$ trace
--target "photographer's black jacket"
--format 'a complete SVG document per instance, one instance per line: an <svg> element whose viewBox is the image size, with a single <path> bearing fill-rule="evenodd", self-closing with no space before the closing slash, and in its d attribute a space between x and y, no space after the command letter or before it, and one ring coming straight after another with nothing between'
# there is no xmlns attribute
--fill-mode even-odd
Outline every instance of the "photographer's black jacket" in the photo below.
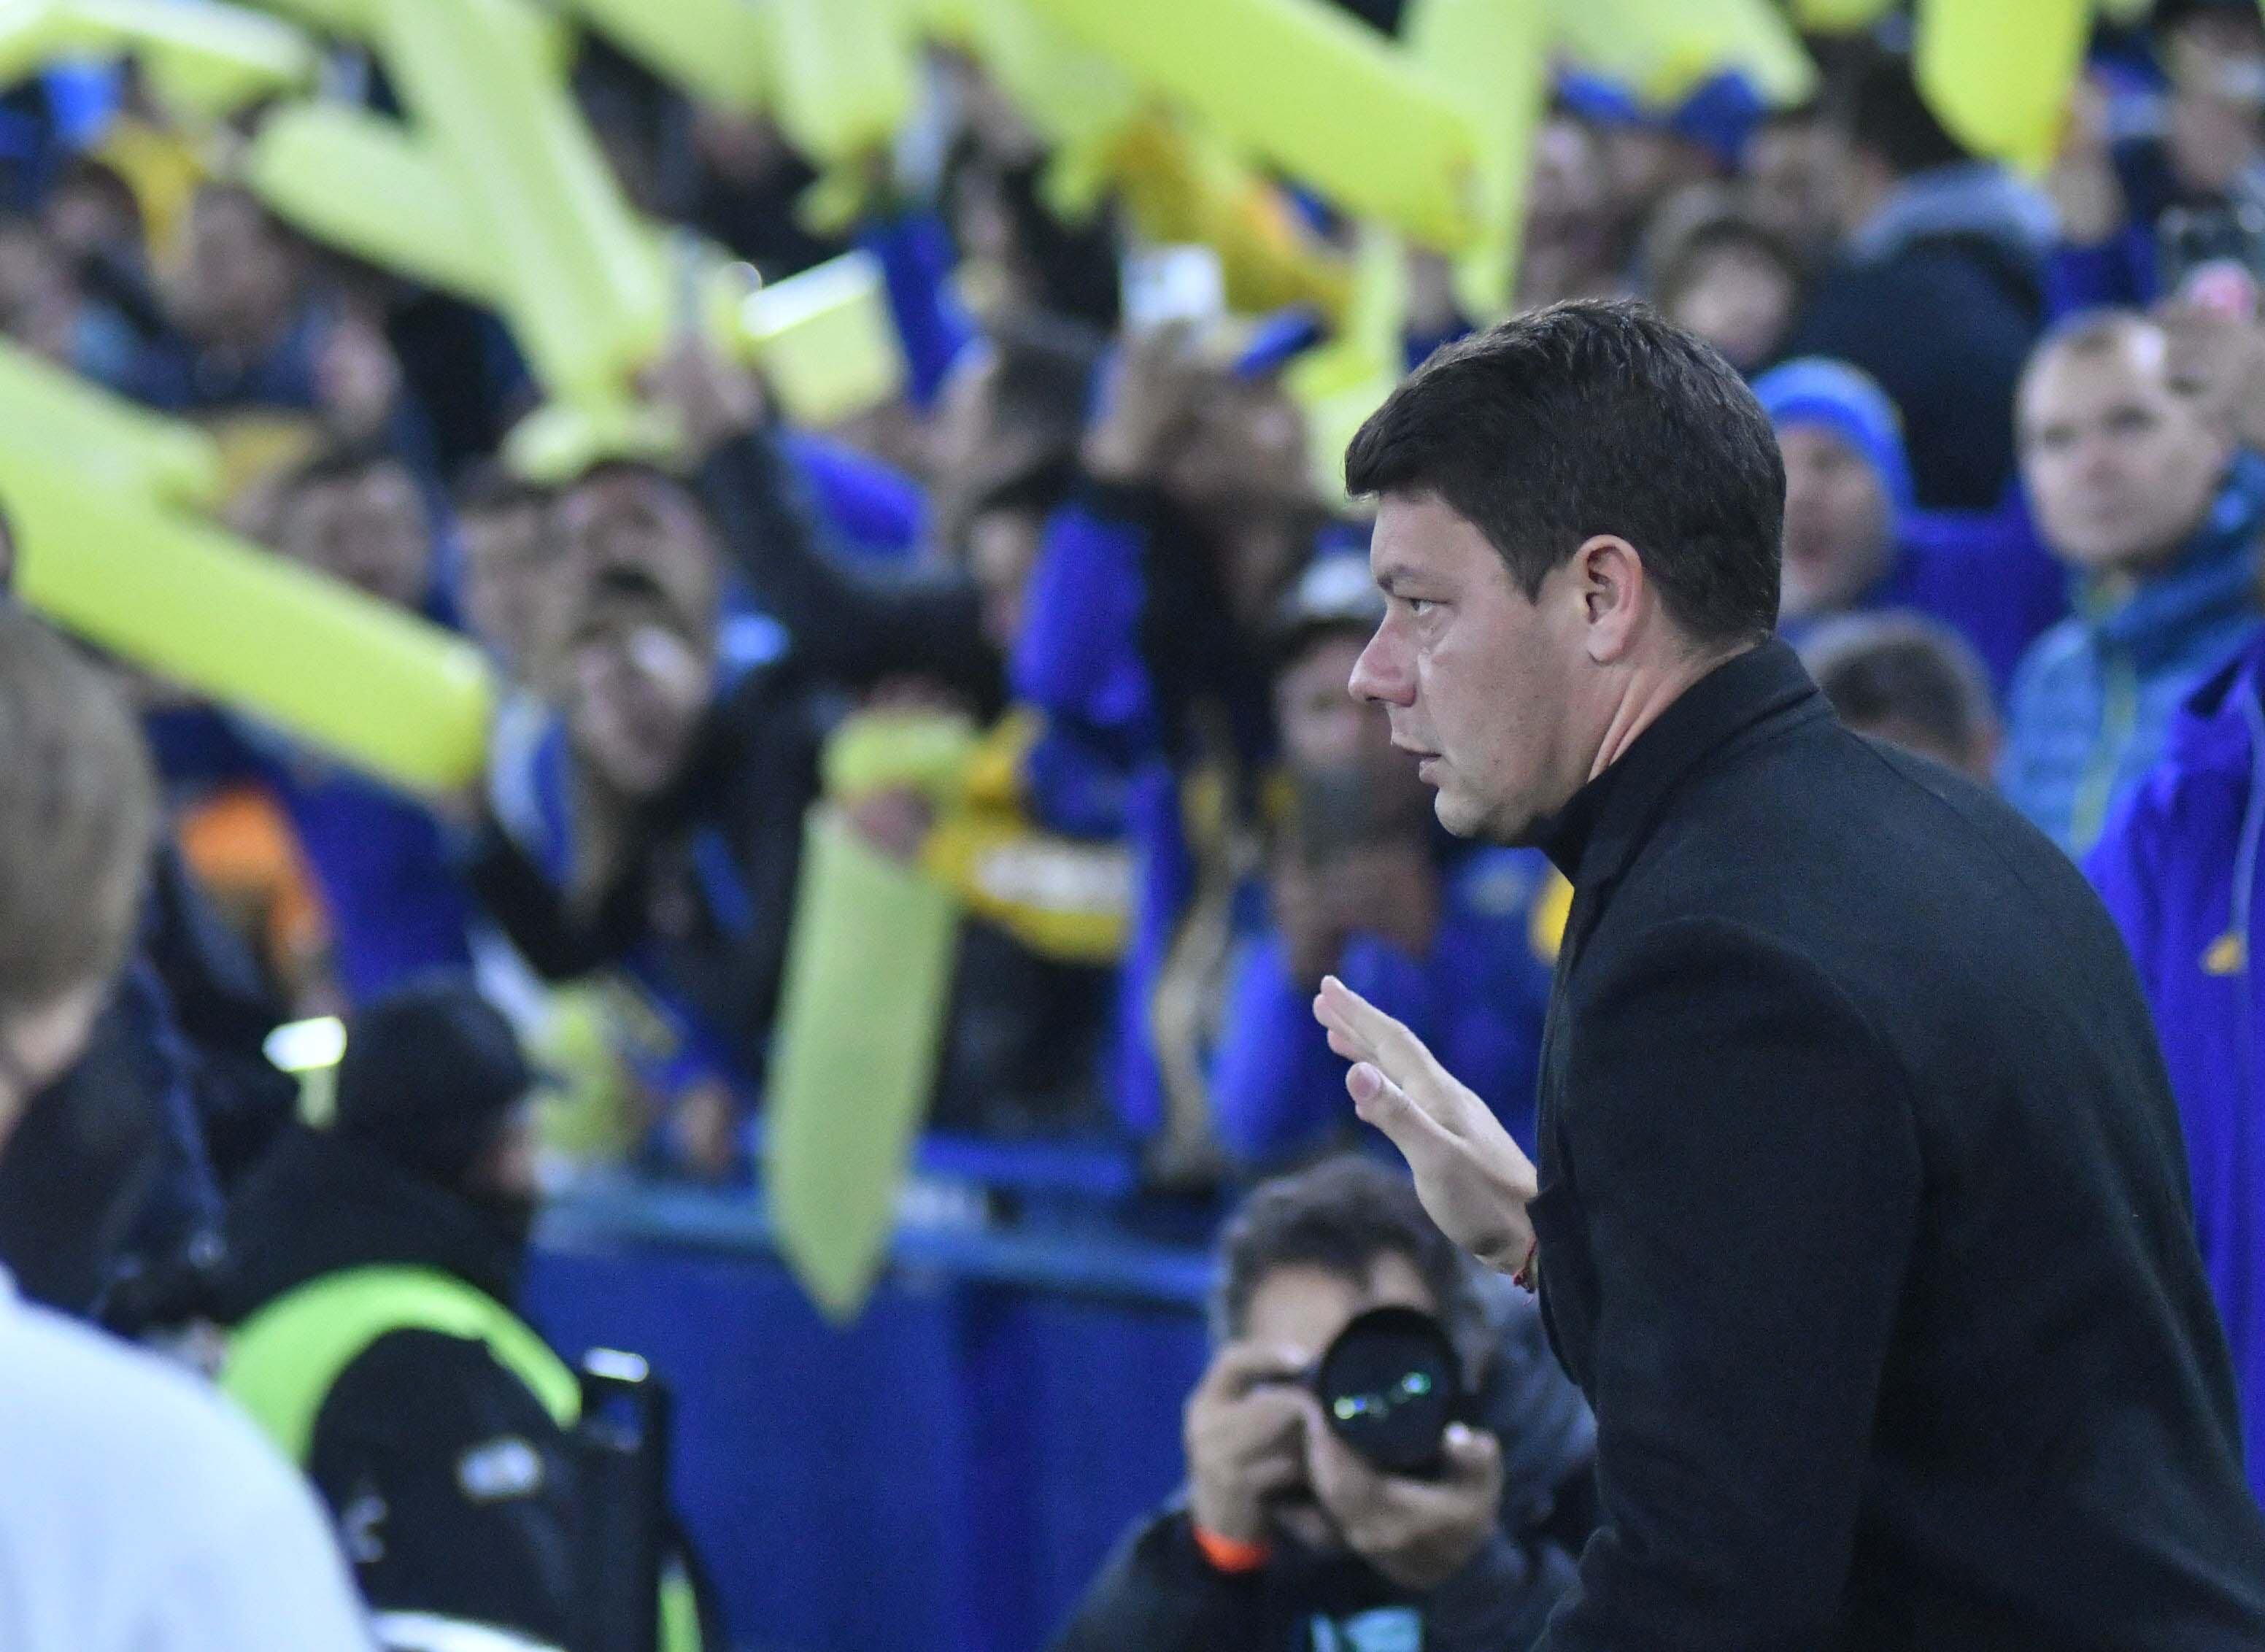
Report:
<svg viewBox="0 0 2265 1652"><path fill-rule="evenodd" d="M1503 1299L1505 1332L1480 1390L1478 1423L1495 1431L1503 1447L1504 1480L1500 1526L1464 1571L1426 1596L1401 1590L1355 1555L1314 1555L1284 1545L1266 1567L1233 1576L1215 1571L1193 1543L1185 1507L1177 1501L1131 1532L1091 1587L1052 1652L1362 1652L1369 1647L1421 1648L1421 1652L1522 1652L1537 1640L1552 1606L1571 1584L1575 1553L1587 1534L1593 1428L1584 1405L1552 1362L1531 1303Z"/></svg>
<svg viewBox="0 0 2265 1652"><path fill-rule="evenodd" d="M338 1525L362 1594L379 1613L410 1612L502 1627L550 1646L568 1645L574 1603L575 1481L567 1437L535 1394L480 1342L420 1328L382 1335L340 1373L318 1412L306 1468ZM380 1151L330 1132L295 1129L249 1177L229 1213L230 1271L216 1309L222 1322L236 1325L296 1287L343 1270L382 1264L428 1268L461 1279L506 1305L514 1299L524 1243L506 1224L404 1168Z"/></svg>

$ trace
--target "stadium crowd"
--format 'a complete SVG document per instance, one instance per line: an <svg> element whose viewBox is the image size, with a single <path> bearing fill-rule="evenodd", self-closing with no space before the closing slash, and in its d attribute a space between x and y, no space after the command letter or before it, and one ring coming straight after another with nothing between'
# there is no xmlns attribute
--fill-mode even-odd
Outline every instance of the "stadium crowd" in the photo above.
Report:
<svg viewBox="0 0 2265 1652"><path fill-rule="evenodd" d="M29 1103L0 1157L0 1261L24 1297L138 1337L250 1323L293 1287L356 1266L434 1270L508 1306L541 1191L595 1165L733 1187L751 1179L811 808L829 801L866 843L907 866L973 865L929 1125L993 1142L1054 1142L1127 1162L1159 1197L1247 1201L1222 1240L1219 1358L1188 1407L1189 1497L1132 1534L1065 1634L1066 1648L1252 1648L1320 1613L1367 1648L1412 1612L1428 1648L1525 1645L1571 1571L1590 1425L1522 1303L1489 1297L1381 1161L1308 1005L1330 973L1413 1028L1530 1148L1543 1022L1569 889L1539 851L1451 840L1379 710L1345 691L1384 602L1289 379L1330 330L1319 309L1249 302L1270 274L1206 254L1209 290L1159 296L1131 203L1067 222L1048 206L1045 142L973 61L933 54L921 118L848 229L813 231L795 205L816 173L773 125L692 101L593 37L573 71L579 105L637 208L710 237L776 280L860 245L880 259L910 376L902 400L835 428L797 427L756 372L688 341L644 381L691 439L678 463L606 456L563 481L527 481L498 456L536 391L499 317L323 248L284 224L128 70L58 70L1 98L0 331L26 350L221 439L234 527L278 556L475 640L507 684L483 786L420 799L116 660L96 666L139 720L157 781L130 923L78 942L46 913L73 870L0 849L0 1088ZM2244 1388L2251 1482L2265 1496L2265 1001L2252 965L2265 782L2265 28L2252 0L2163 0L2143 23L2100 26L2057 160L2035 181L1967 153L1935 118L1892 42L1818 40L1819 98L1776 110L1728 76L1662 109L1590 74L1561 72L1535 142L1516 304L1640 297L1744 373L1777 431L1787 473L1781 628L1849 725L1987 779L2087 870L2130 941L2184 1116L2198 1236ZM443 1336L352 1367L298 1445L363 1587L408 1648L426 1612L564 1642L564 1512L516 1515L448 1479L492 1436L564 1437L527 1370L464 1360ZM1318 1349L1361 1309L1399 1301L1447 1321L1484 1397L1433 1503L1414 1509L1314 1434L1260 1345ZM40 739L102 740L41 699L89 695L81 665L0 663L0 796L39 785ZM965 737L953 786L843 782L845 741L910 721ZM331 1124L296 1123L301 1086L262 1053L278 1026L335 1015L348 1027ZM97 983L83 1055L42 1066L19 1030L53 987ZM1438 259L1412 254L1407 364L1468 330ZM1286 180L1257 204L1322 264L1345 257L1352 228ZM434 1394L430 1462L388 1455L388 1394ZM448 1533L433 1556L370 1536L391 1503L396 1530ZM76 828L28 803L0 809L28 837Z"/></svg>

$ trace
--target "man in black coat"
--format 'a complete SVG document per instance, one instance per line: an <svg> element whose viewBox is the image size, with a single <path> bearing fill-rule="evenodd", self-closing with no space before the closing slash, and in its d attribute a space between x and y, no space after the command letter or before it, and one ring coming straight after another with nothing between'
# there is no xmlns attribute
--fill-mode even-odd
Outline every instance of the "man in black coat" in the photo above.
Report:
<svg viewBox="0 0 2265 1652"><path fill-rule="evenodd" d="M1351 688L1386 706L1452 831L1543 845L1576 886L1543 1055L1539 1169L1404 1029L1331 981L1317 1003L1362 1112L1401 1146L1441 1227L1500 1269L1537 1271L1553 1345L1597 1413L1601 1525L1543 1644L1549 1651L2265 1648L2265 1520L2243 1484L2229 1357L2196 1256L2177 1115L2132 969L2105 913L2073 868L2007 808L1951 772L1846 732L1772 629L1783 477L1766 421L1728 364L1638 306L1574 303L1535 313L1441 353L1398 390L1351 445L1348 483L1380 500L1372 560L1390 606Z"/></svg>

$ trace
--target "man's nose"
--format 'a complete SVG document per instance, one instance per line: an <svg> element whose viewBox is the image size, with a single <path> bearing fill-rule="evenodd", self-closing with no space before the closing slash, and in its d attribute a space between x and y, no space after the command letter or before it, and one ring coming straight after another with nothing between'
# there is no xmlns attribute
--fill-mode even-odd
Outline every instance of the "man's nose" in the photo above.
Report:
<svg viewBox="0 0 2265 1652"><path fill-rule="evenodd" d="M1395 634L1391 620L1387 618L1372 638L1357 660L1348 685L1351 695L1361 702L1404 706L1413 703L1413 679L1404 649Z"/></svg>

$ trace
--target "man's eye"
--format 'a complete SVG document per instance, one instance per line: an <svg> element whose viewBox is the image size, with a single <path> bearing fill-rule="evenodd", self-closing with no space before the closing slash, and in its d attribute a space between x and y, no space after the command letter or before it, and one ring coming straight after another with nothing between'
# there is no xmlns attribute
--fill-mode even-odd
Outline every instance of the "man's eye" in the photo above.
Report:
<svg viewBox="0 0 2265 1652"><path fill-rule="evenodd" d="M1411 616L1420 618L1435 605L1431 600L1417 598L1404 599Z"/></svg>

